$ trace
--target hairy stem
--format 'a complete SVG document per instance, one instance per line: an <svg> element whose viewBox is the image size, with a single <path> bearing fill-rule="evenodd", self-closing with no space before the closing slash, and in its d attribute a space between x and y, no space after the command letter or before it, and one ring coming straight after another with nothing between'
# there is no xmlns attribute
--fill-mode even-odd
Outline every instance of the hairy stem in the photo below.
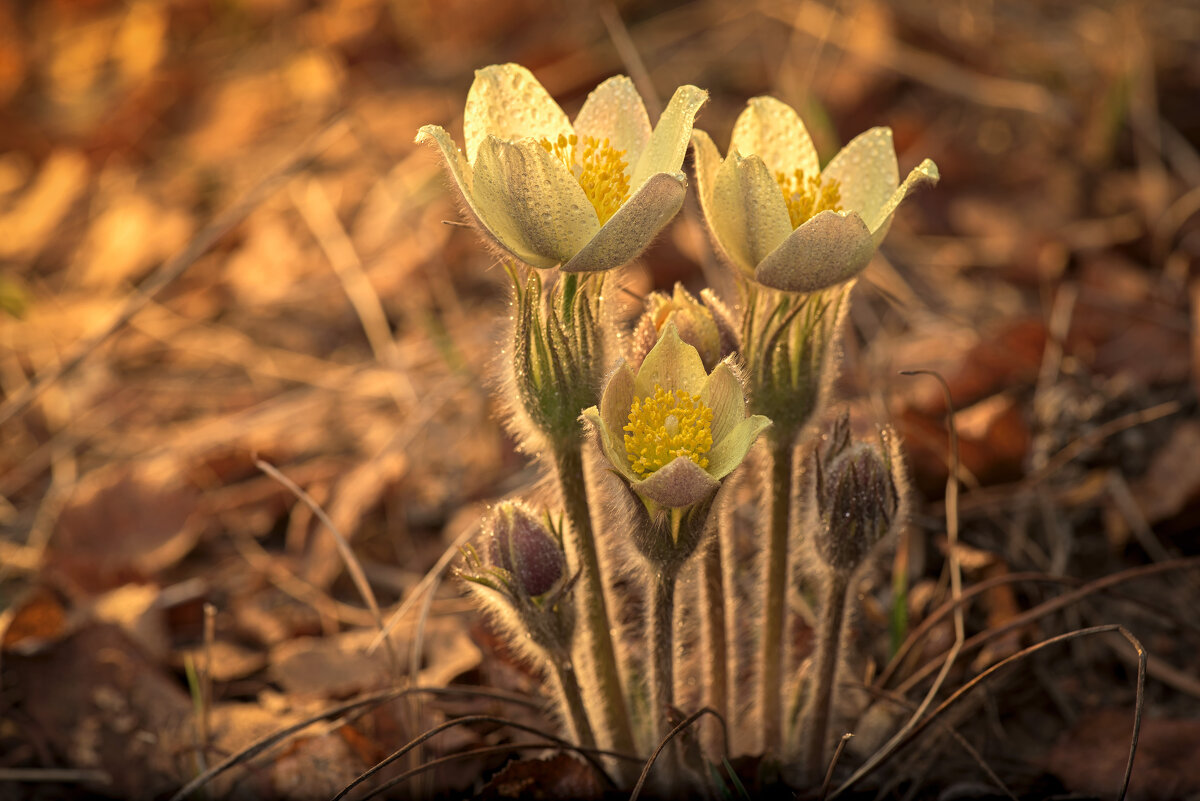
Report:
<svg viewBox="0 0 1200 801"><path fill-rule="evenodd" d="M804 718L802 737L805 767L811 783L816 786L823 780L826 769L826 750L830 712L836 687L834 679L840 656L841 635L845 613L845 603L849 574L835 570L830 572L817 635L816 661L810 695L810 711Z"/></svg>
<svg viewBox="0 0 1200 801"><path fill-rule="evenodd" d="M596 748L595 737L585 707L570 655L564 653L556 655L551 659L568 718L578 744L586 748Z"/></svg>
<svg viewBox="0 0 1200 801"><path fill-rule="evenodd" d="M583 611L584 635L597 675L601 699L600 720L603 730L608 732L613 750L635 754L631 725L618 671L598 557L590 515L583 469L581 442L554 447L556 465L564 507L570 525L571 545L581 576L576 592Z"/></svg>
<svg viewBox="0 0 1200 801"><path fill-rule="evenodd" d="M673 633L674 599L677 575L677 567L659 565L651 569L655 571L651 579L653 585L648 624L650 646L652 651L651 670L652 716L654 735L659 741L665 738L672 728L668 712L674 705L674 676L673 667L674 645ZM663 766L669 773L673 773L676 750L673 743L659 759L667 759Z"/></svg>
<svg viewBox="0 0 1200 801"><path fill-rule="evenodd" d="M763 746L764 752L781 754L781 686L788 547L789 520L793 471L793 450L791 436L771 436L771 468L769 484L770 506L767 542L763 566L765 585L762 660L760 676L760 699L764 737Z"/></svg>
<svg viewBox="0 0 1200 801"><path fill-rule="evenodd" d="M707 680L707 705L716 711L724 720L727 716L728 680L727 664L726 617L721 544L719 539L710 544L702 560L702 601L704 613L704 650L708 673ZM718 741L713 748L713 754L721 753ZM719 735L719 727L713 726L707 729Z"/></svg>

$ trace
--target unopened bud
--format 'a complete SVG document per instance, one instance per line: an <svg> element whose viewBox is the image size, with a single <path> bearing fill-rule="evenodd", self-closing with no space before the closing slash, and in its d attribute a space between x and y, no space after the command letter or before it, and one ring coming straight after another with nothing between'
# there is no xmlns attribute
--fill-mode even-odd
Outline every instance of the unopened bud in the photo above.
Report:
<svg viewBox="0 0 1200 801"><path fill-rule="evenodd" d="M646 311L635 328L629 353L630 361L635 367L639 366L655 343L669 320L673 320L682 341L696 348L706 369L710 371L735 348L731 329L727 332L727 314L715 297L705 292L703 301L698 299L677 282L672 295L656 292L646 297Z"/></svg>
<svg viewBox="0 0 1200 801"><path fill-rule="evenodd" d="M820 519L815 538L818 555L833 569L844 572L852 571L860 565L875 545L890 531L898 513L899 497L890 454L883 454L877 446L864 443L857 443L840 449L828 460L818 456L816 475L816 501Z"/></svg>
<svg viewBox="0 0 1200 801"><path fill-rule="evenodd" d="M493 565L507 571L512 577L514 589L528 596L538 596L550 591L562 578L566 570L565 558L560 544L543 521L539 520L525 505L515 501L504 501L494 509L489 521L490 532L489 552Z"/></svg>

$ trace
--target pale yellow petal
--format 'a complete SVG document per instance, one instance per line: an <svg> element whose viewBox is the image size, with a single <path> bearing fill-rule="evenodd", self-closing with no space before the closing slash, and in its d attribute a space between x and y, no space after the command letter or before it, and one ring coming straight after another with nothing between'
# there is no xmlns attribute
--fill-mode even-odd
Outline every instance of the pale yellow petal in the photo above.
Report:
<svg viewBox="0 0 1200 801"><path fill-rule="evenodd" d="M701 401L713 411L713 418L711 424L711 432L714 443L719 443L745 417L746 409L743 386L726 362L720 362L708 377L700 396Z"/></svg>
<svg viewBox="0 0 1200 801"><path fill-rule="evenodd" d="M681 390L698 397L706 382L707 378L700 355L694 347L683 342L673 322L668 322L660 334L658 341L646 357L635 378L634 396L638 398L653 397L656 385L667 391Z"/></svg>
<svg viewBox="0 0 1200 801"><path fill-rule="evenodd" d="M885 237L896 209L899 205L909 194L920 186L929 185L936 185L940 177L936 164L930 159L926 159L910 172L901 185L892 194L884 204L875 221L867 220L868 227L871 228L874 242L877 248Z"/></svg>
<svg viewBox="0 0 1200 801"><path fill-rule="evenodd" d="M798 169L811 176L820 173L819 158L810 136L798 113L788 105L772 97L763 96L751 99L736 121L730 143L730 152L737 151L746 156L753 154L760 156L772 175L780 173L790 176Z"/></svg>
<svg viewBox="0 0 1200 801"><path fill-rule="evenodd" d="M590 272L608 270L621 266L636 258L675 215L682 206L686 189L686 181L682 174L659 173L651 177L599 230L561 269L566 272Z"/></svg>
<svg viewBox="0 0 1200 801"><path fill-rule="evenodd" d="M644 150L651 135L651 127L644 104L632 82L627 76L614 76L603 82L590 93L574 122L574 129L581 141L586 137L593 137L601 143L607 138L615 151L623 151L628 173L632 173L632 166Z"/></svg>
<svg viewBox="0 0 1200 801"><path fill-rule="evenodd" d="M474 170L474 196L484 219L515 252L519 249L536 260L522 259L535 266L544 267L568 261L587 244L599 227L595 211L581 188L565 167L538 143L528 138L511 144L488 136L480 147Z"/></svg>
<svg viewBox="0 0 1200 801"><path fill-rule="evenodd" d="M465 157L442 126L426 125L418 131L416 143L429 143L435 145L441 153L464 202L464 209L474 225L495 244L521 261L531 264L536 257L525 248L511 241L515 238L508 230L507 220L499 220L500 229L496 227L486 219L474 196L473 170ZM544 263L536 266L554 266Z"/></svg>
<svg viewBox="0 0 1200 801"><path fill-rule="evenodd" d="M528 69L516 64L499 64L477 70L467 98L464 114L465 153L471 164L475 164L478 150L489 134L503 141L514 141L526 137L537 139L546 138L554 142L560 134L571 135L572 128L566 115Z"/></svg>
<svg viewBox="0 0 1200 801"><path fill-rule="evenodd" d="M757 154L745 158L735 151L729 155L716 172L712 195L712 211L708 218L724 250L743 271L750 272L791 234L792 228L786 205L778 184Z"/></svg>
<svg viewBox="0 0 1200 801"><path fill-rule="evenodd" d="M651 176L657 173L679 173L691 136L693 123L696 115L708 96L707 92L691 85L684 85L677 89L654 129L646 146L635 163L631 162L632 168L630 187L635 191Z"/></svg>
<svg viewBox="0 0 1200 801"><path fill-rule="evenodd" d="M767 417L760 415L753 415L740 421L722 440L716 442L708 455L709 460L708 473L715 479L722 479L739 466L761 432L770 426L771 422Z"/></svg>
<svg viewBox="0 0 1200 801"><path fill-rule="evenodd" d="M623 440L623 429L628 422L634 395L635 375L628 363L622 361L606 384L602 393L599 410L599 419L602 423L601 434L606 438Z"/></svg>
<svg viewBox="0 0 1200 801"><path fill-rule="evenodd" d="M793 292L812 292L850 280L867 266L874 252L874 246L870 232L861 218L855 213L840 214L830 211L823 211L801 225L773 252L757 268L755 277L758 282L766 286Z"/></svg>
<svg viewBox="0 0 1200 801"><path fill-rule="evenodd" d="M862 133L856 137L837 154L822 173L822 177L836 179L839 184L842 209L849 211L855 211L869 224L880 219L880 210L899 183L898 168L891 130L885 127L876 127Z"/></svg>

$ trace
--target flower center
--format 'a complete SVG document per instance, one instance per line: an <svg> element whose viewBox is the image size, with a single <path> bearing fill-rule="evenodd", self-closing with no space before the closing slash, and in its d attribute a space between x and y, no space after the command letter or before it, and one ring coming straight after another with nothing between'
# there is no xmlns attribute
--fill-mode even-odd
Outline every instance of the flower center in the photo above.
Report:
<svg viewBox="0 0 1200 801"><path fill-rule="evenodd" d="M626 173L628 164L624 159L626 152L614 149L606 137L602 142L593 137L585 137L580 149L578 136L560 134L556 143L544 138L540 141L544 148L566 166L576 178L596 212L601 225L607 222L626 200L629 194L629 179Z"/></svg>
<svg viewBox="0 0 1200 801"><path fill-rule="evenodd" d="M797 228L804 222L822 211L842 211L840 185L836 179L828 178L823 182L820 175L807 176L802 170L798 169L790 176L781 172L776 173L776 180L779 185L785 201L793 228Z"/></svg>
<svg viewBox="0 0 1200 801"><path fill-rule="evenodd" d="M623 440L632 470L640 475L647 475L663 467L677 457L686 457L704 469L708 466L707 454L712 445L711 425L714 411L705 405L699 398L681 390L670 392L655 384L654 396L633 400Z"/></svg>

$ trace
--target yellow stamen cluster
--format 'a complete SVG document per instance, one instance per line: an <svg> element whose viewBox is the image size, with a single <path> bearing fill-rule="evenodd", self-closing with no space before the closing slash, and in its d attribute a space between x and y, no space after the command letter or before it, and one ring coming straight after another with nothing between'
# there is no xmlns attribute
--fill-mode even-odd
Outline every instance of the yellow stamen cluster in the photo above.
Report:
<svg viewBox="0 0 1200 801"><path fill-rule="evenodd" d="M828 178L823 181L819 175L808 176L798 168L791 176L778 171L775 176L785 200L793 228L797 227L820 212L825 210L842 211L839 183L834 179Z"/></svg>
<svg viewBox="0 0 1200 801"><path fill-rule="evenodd" d="M704 469L709 465L706 455L712 446L711 425L714 412L698 398L683 390L667 391L656 384L653 397L633 400L623 441L633 471L640 475L647 475L663 467L677 457L686 457Z"/></svg>
<svg viewBox="0 0 1200 801"><path fill-rule="evenodd" d="M626 200L629 194L628 164L624 159L625 151L616 151L606 137L602 142L593 137L585 137L580 150L578 136L560 134L556 142L543 138L541 145L566 166L577 179L597 214L600 224L607 222Z"/></svg>

